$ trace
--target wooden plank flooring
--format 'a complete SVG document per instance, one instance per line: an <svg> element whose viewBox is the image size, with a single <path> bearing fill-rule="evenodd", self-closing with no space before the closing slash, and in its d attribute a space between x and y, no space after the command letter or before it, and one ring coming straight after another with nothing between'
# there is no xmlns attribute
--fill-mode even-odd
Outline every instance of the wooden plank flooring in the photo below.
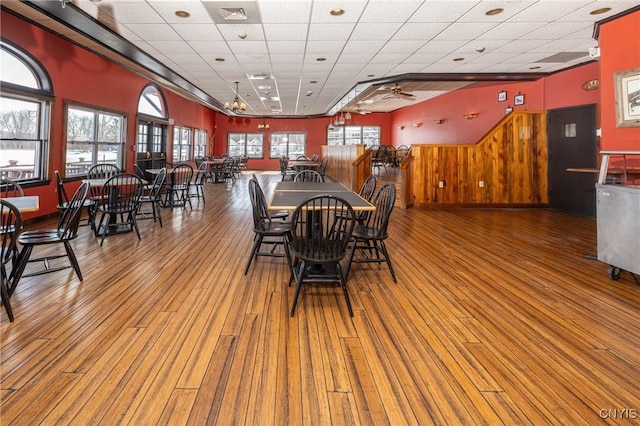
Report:
<svg viewBox="0 0 640 426"><path fill-rule="evenodd" d="M394 284L385 265L355 264L348 281L355 317L350 318L341 292L336 287L310 286L302 292L294 319L288 314L294 288L287 286L288 275L283 258L259 258L246 277L243 272L253 235L246 174L233 185L209 184L206 188L207 201L185 209L163 209L164 229L150 220L140 221L142 241L131 234L107 237L102 248L86 227L74 244L85 279L80 283L71 270L22 280L12 300L16 321L11 324L1 312L0 424L5 425L47 424L156 425L411 424L487 425L596 424L608 416L616 424L636 424L640 415L640 288L626 271L617 282L607 278L607 265L582 257L596 250L595 220L543 209L394 209L388 244L399 282ZM267 193L279 178L279 173L257 174Z"/></svg>

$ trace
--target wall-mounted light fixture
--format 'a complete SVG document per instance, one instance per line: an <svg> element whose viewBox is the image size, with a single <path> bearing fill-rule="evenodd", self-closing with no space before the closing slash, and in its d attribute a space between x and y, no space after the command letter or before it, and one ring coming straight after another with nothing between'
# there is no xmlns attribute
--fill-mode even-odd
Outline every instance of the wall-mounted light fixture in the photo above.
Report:
<svg viewBox="0 0 640 426"><path fill-rule="evenodd" d="M438 125L443 124L444 120L445 119L437 119L433 121L435 122L434 123Z"/></svg>
<svg viewBox="0 0 640 426"><path fill-rule="evenodd" d="M264 117L262 123L259 123L257 127L258 127L259 130L264 131L268 130L270 127L270 126L267 122L266 124Z"/></svg>
<svg viewBox="0 0 640 426"><path fill-rule="evenodd" d="M469 114L465 114L464 117L465 118L468 120L472 120L476 118L477 118L478 114L476 113L467 113Z"/></svg>
<svg viewBox="0 0 640 426"><path fill-rule="evenodd" d="M598 79L594 79L592 80L586 81L586 82L582 84L582 89L586 91L589 91L594 90L599 88L599 81Z"/></svg>
<svg viewBox="0 0 640 426"><path fill-rule="evenodd" d="M421 122L416 122L418 123L414 123L413 126L414 127L418 128L422 126L423 123Z"/></svg>
<svg viewBox="0 0 640 426"><path fill-rule="evenodd" d="M404 130L405 126L403 125L399 126L398 127L399 130Z"/></svg>

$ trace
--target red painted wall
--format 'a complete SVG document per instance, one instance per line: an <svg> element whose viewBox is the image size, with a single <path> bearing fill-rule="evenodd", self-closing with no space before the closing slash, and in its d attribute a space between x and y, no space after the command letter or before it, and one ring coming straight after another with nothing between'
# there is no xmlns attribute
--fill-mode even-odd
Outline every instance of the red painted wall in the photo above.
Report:
<svg viewBox="0 0 640 426"><path fill-rule="evenodd" d="M141 92L150 81L56 36L3 11L0 16L2 23L2 37L26 50L46 68L52 81L55 101L52 105L50 144L51 157L50 170L64 169L64 102L69 101L116 111L125 115L127 119L127 125L125 162L127 170L132 171L135 159L136 121L138 99ZM167 90L163 90L166 100L170 118L176 120L174 124L206 129L211 136L214 130L215 112L185 99ZM55 181L51 181L48 185L25 189L27 195L40 195L40 212L26 215L27 219L34 216L41 216L56 212L57 197L55 191ZM80 183L68 183L67 191L72 193ZM169 156L171 152L172 129L169 125Z"/></svg>
<svg viewBox="0 0 640 426"><path fill-rule="evenodd" d="M640 11L629 15L601 25L599 33L599 44L601 53L600 64L601 101L602 105L601 114L601 123L602 131L601 146L602 150L640 150L640 127L619 128L616 124L616 119L614 81L614 73L640 67Z"/></svg>
<svg viewBox="0 0 640 426"><path fill-rule="evenodd" d="M581 105L596 104L600 104L600 89L585 91L582 86L585 82L599 79L599 62L591 62L591 63L551 75L543 80L544 92L544 102L543 109L547 110L563 108Z"/></svg>

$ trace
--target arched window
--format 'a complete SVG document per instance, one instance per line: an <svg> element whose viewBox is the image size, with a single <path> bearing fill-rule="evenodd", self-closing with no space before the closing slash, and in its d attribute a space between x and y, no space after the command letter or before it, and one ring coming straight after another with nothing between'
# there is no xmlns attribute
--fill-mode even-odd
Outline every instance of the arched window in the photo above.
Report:
<svg viewBox="0 0 640 426"><path fill-rule="evenodd" d="M152 85L147 85L144 89L139 99L138 108L138 113L144 115L166 119L168 116L163 95L157 87Z"/></svg>
<svg viewBox="0 0 640 426"><path fill-rule="evenodd" d="M160 89L156 86L152 85L148 85L143 90L140 96L138 104L138 126L136 146L136 164L142 169L164 167L167 156L167 133L168 113L164 97Z"/></svg>
<svg viewBox="0 0 640 426"><path fill-rule="evenodd" d="M46 167L48 163L48 144L49 114L50 102L53 98L52 87L48 74L41 64L21 49L4 41L0 41L0 63L2 91L0 95L0 177L24 182L42 180L46 177Z"/></svg>

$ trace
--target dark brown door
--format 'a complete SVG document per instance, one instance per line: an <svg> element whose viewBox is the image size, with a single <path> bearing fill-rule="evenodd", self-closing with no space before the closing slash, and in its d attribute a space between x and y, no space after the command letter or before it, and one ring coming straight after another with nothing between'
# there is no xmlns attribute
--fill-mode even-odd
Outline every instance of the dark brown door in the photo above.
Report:
<svg viewBox="0 0 640 426"><path fill-rule="evenodd" d="M549 168L549 204L550 208L571 212L590 217L595 217L595 184L597 180L597 173L566 171L570 168L589 169L597 169L596 109L595 105L588 105L578 107L550 110L548 114Z"/></svg>

